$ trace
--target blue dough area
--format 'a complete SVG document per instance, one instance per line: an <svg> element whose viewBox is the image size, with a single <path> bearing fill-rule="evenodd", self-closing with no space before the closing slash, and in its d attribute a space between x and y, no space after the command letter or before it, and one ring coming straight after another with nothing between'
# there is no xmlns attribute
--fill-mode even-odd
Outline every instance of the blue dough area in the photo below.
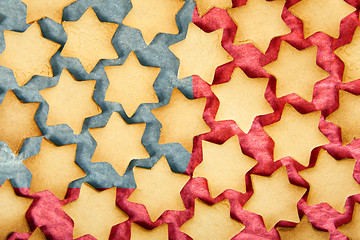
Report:
<svg viewBox="0 0 360 240"><path fill-rule="evenodd" d="M135 188L136 186L133 174L131 169L135 166L150 168L163 156L165 156L172 170L179 173L185 172L192 154L177 142L159 145L161 124L150 111L169 103L172 91L176 86L188 99L193 99L193 88L192 77L179 80L177 76L179 61L169 49L169 46L185 39L189 23L192 21L192 16L195 5L194 0L185 0L185 4L176 16L176 21L179 31L177 35L171 34L159 33L148 46L139 30L123 25L122 21L132 8L130 0L79 0L66 7L63 12L63 21L77 21L89 7L93 9L100 21L120 24L112 40L113 45L120 58L113 60L100 60L96 67L88 74L79 60L75 58L64 57L60 54L67 40L67 35L62 25L55 22L49 18L45 18L38 21L44 37L61 45L60 49L52 57L50 61L54 76L51 78L39 76L35 76L25 85L20 88L11 69L0 66L0 101L2 101L7 91L12 90L22 102L36 102L41 103L35 115L35 120L43 135L43 137L26 138L18 155L14 154L5 142L0 142L0 185L9 178L14 188L30 188L32 174L21 161L37 154L40 150L41 141L44 136L59 146L75 143L77 144L76 163L86 173L86 177L73 181L68 187L78 188L86 181L96 188L108 188L112 187L125 188ZM46 126L49 108L43 97L39 94L40 90L56 86L63 69L67 69L78 81L97 80L93 97L94 101L101 107L102 113L86 119L80 134L76 135L68 125ZM97 144L88 131L89 128L104 127L113 112L118 112L128 124L139 123L146 123L146 128L141 141L150 155L149 159L133 159L124 175L120 176L108 162L90 162ZM147 103L141 104L133 116L129 119L120 103L108 102L104 101L106 91L109 85L109 81L104 70L104 66L123 65L131 51L134 51L142 65L162 68L155 81L154 88L159 99L159 103ZM31 25L26 24L27 9L25 4L19 0L1 0L0 5L0 54L5 50L4 30L23 32Z"/></svg>

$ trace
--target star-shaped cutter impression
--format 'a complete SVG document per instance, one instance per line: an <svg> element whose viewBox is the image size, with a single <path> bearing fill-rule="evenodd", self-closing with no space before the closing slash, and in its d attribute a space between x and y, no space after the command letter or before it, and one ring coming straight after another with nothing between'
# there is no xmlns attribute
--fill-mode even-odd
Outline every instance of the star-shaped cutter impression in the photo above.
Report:
<svg viewBox="0 0 360 240"><path fill-rule="evenodd" d="M124 19L122 23L130 27L138 29L141 31L143 38L146 44L150 44L156 35L159 33L178 34L179 32L176 21L175 22L175 17L178 12L184 5L184 0L145 0L147 1L139 0L132 0L131 2L133 6L132 10L128 14Z"/></svg>
<svg viewBox="0 0 360 240"><path fill-rule="evenodd" d="M53 77L53 72L50 63L50 58L57 52L61 45L47 39L43 37L39 23L36 22L31 24L25 32L20 33L18 32L5 30L4 35L6 47L4 51L0 55L0 65L4 66L13 70L17 82L19 86L25 85L33 76L38 75L48 77Z"/></svg>
<svg viewBox="0 0 360 240"><path fill-rule="evenodd" d="M69 125L75 134L81 133L84 121L86 118L100 114L102 111L93 99L93 94L95 86L95 80L80 81L76 80L70 73L68 70L64 69L61 74L56 86L50 88L46 88L40 91L40 93L49 106L49 110L47 122L46 122L48 126L63 124Z"/></svg>
<svg viewBox="0 0 360 240"><path fill-rule="evenodd" d="M180 195L181 190L189 179L189 176L182 174L172 172L165 157L161 157L158 161L151 169L136 167L133 170L137 187L131 194L128 199L131 202L143 204L146 208L149 216L153 222L163 215L165 211L172 210L185 210L184 204Z"/></svg>
<svg viewBox="0 0 360 240"><path fill-rule="evenodd" d="M116 205L116 188L102 189L99 191L86 183L78 189L79 193L78 198L62 207L65 212L74 220L74 238L82 236L86 234L90 234L97 239L108 239L111 230L113 226L128 219L127 215Z"/></svg>
<svg viewBox="0 0 360 240"><path fill-rule="evenodd" d="M153 87L154 82L160 72L161 68L145 66L140 63L135 53L131 52L122 66L106 66L105 69L106 74L109 80L109 85L105 95L105 101L118 102L123 106L124 110L129 117L133 116L141 103L156 103L159 101L157 96Z"/></svg>
<svg viewBox="0 0 360 240"><path fill-rule="evenodd" d="M118 55L111 41L118 27L118 24L109 22L101 22L92 8L88 8L86 11L78 21L67 21L63 22L64 29L68 36L67 42L61 52L61 56L78 58L82 64L87 73L91 72L100 60L105 59L117 59ZM81 32L77 30L81 28Z"/></svg>
<svg viewBox="0 0 360 240"><path fill-rule="evenodd" d="M353 195L360 194L360 184L354 179L353 175L355 164L355 159L350 158L346 159L337 160L331 156L328 152L321 148L314 166L298 172L304 180L308 182L310 186L307 201L307 205L313 205L325 202L339 212L343 212L345 209L345 202L348 197Z"/></svg>
<svg viewBox="0 0 360 240"><path fill-rule="evenodd" d="M290 33L290 28L286 25L281 16L285 4L285 0L265 1L267 0L247 0L245 5L228 10L228 13L238 27L235 36L234 43L235 45L253 43L261 52L265 53L269 46L270 41L274 38L280 36Z"/></svg>
<svg viewBox="0 0 360 240"><path fill-rule="evenodd" d="M256 160L245 155L241 152L238 136L235 135L222 144L220 145L205 141L202 142L203 152L203 160L195 169L193 173L193 177L203 177L207 179L210 193L213 198L219 195L227 189L235 190L244 193L246 192L246 185L245 176L248 171L257 164Z"/></svg>
<svg viewBox="0 0 360 240"><path fill-rule="evenodd" d="M210 84L212 84L216 68L219 66L234 60L225 49L221 46L221 42L223 33L223 29L219 29L210 33L206 33L194 24L190 23L185 40L184 40L168 47L176 56L180 60L180 65L178 74L178 78L183 78L195 75L200 76L205 81Z"/></svg>
<svg viewBox="0 0 360 240"><path fill-rule="evenodd" d="M25 139L32 137L37 137L42 135L42 134L35 121L35 115L38 110L39 103L29 103L23 102L19 100L15 93L10 89L6 94L0 105L0 140L5 141L14 154L18 154Z"/></svg>
<svg viewBox="0 0 360 240"><path fill-rule="evenodd" d="M297 204L302 197L306 193L306 188L291 184L287 174L287 170L285 166L281 166L270 176L266 176L268 177L252 174L250 175L254 192L250 199L245 204L243 207L247 210L258 214L262 216L267 230L271 230L278 222L283 220L293 222L299 222L298 210L297 209Z"/></svg>

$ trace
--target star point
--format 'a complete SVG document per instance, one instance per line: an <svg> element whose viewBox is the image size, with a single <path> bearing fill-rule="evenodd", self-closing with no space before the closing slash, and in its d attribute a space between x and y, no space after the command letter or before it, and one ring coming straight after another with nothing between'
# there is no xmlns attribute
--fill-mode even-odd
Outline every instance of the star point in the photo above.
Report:
<svg viewBox="0 0 360 240"><path fill-rule="evenodd" d="M360 203L356 202L354 206L352 218L350 222L339 227L338 230L342 233L346 235L349 239L357 239L359 234L360 228Z"/></svg>
<svg viewBox="0 0 360 240"><path fill-rule="evenodd" d="M149 67L141 65L134 52L131 52L123 65L119 66L109 66L105 67L105 71L110 83L105 96L105 101L120 102L128 116L132 116L135 112L141 103L158 103L158 98L153 87L153 83L160 72L160 68L154 67Z"/></svg>
<svg viewBox="0 0 360 240"><path fill-rule="evenodd" d="M31 192L39 192L45 190L49 190L60 199L64 198L70 182L85 176L85 174L75 163L76 148L77 148L76 144L73 144L61 146L57 146L48 140L43 138L41 145L41 149L38 154L24 161L25 166L29 169L32 174L32 179L30 189Z"/></svg>
<svg viewBox="0 0 360 240"><path fill-rule="evenodd" d="M61 74L58 84L54 87L41 90L40 93L49 106L49 112L47 121L47 125L52 125L67 124L71 127L75 134L79 134L81 132L84 120L88 117L101 113L101 109L95 102L92 97L95 85L95 80L78 81L70 74L68 70L64 69Z"/></svg>
<svg viewBox="0 0 360 240"><path fill-rule="evenodd" d="M147 169L136 167L133 170L137 187L128 199L129 201L144 204L153 222L160 217L165 210L184 210L185 208L180 195L181 190L189 179L189 176L182 174L172 172L164 156L158 161L151 169Z"/></svg>
<svg viewBox="0 0 360 240"><path fill-rule="evenodd" d="M210 33L206 33L199 28L194 24L190 22L186 39L168 47L176 56L180 61L180 65L178 74L178 78L185 78L194 75L198 75L205 81L210 84L213 82L215 71L217 67L233 60L232 58L221 45L223 30L219 29Z"/></svg>
<svg viewBox="0 0 360 240"><path fill-rule="evenodd" d="M90 234L97 239L109 239L110 232L112 227L117 224L127 220L127 215L116 206L116 187L101 191L98 191L86 183L81 186L79 198L74 201L63 206L63 210L74 220L74 239L86 234Z"/></svg>
<svg viewBox="0 0 360 240"><path fill-rule="evenodd" d="M298 50L286 42L282 40L277 60L264 66L265 70L276 77L276 93L277 97L281 97L291 93L295 93L304 99L310 102L312 100L314 84L330 75L329 73L321 68L316 63L317 49L316 45L302 50Z"/></svg>
<svg viewBox="0 0 360 240"><path fill-rule="evenodd" d="M145 130L145 123L127 124L118 113L113 113L104 128L93 128L89 129L90 134L93 136L97 143L96 149L92 158L92 162L109 162L120 176L124 173L132 159L138 159L147 158L150 156L141 142L141 139Z"/></svg>
<svg viewBox="0 0 360 240"><path fill-rule="evenodd" d="M298 17L302 20L303 24L304 37L306 38L313 34L317 32L323 32L329 35L334 38L338 38L339 34L340 21L345 17L357 9L348 4L343 0L319 0L315 1L309 0L301 0L289 8L289 11L294 15Z"/></svg>
<svg viewBox="0 0 360 240"><path fill-rule="evenodd" d="M193 142L193 137L200 134L211 131L210 129L202 117L206 102L206 98L202 98L190 100L185 97L178 89L174 88L170 101L168 105L152 110L152 112L162 125L161 133L159 141L159 144L163 144L177 142L181 144L184 148L190 152L192 152Z"/></svg>
<svg viewBox="0 0 360 240"><path fill-rule="evenodd" d="M0 239L6 239L8 235L12 232L30 232L28 224L25 217L25 214L29 208L32 202L32 199L18 196L16 195L12 186L9 180L7 180L0 186L0 206L1 210L0 215Z"/></svg>
<svg viewBox="0 0 360 240"><path fill-rule="evenodd" d="M142 227L135 223L132 223L131 226L131 239L147 239L152 240L150 239L157 240L167 240L169 239L168 234L168 226L166 223L159 226L153 229L149 230Z"/></svg>
<svg viewBox="0 0 360 240"><path fill-rule="evenodd" d="M199 12L200 17L201 17L207 13L207 12L213 8L215 8L228 9L232 7L232 1L230 0L195 0L198 12Z"/></svg>
<svg viewBox="0 0 360 240"><path fill-rule="evenodd" d="M336 125L341 128L342 144L346 145L355 139L360 137L360 130L358 127L358 122L360 118L360 97L343 90L339 90L339 105L338 109L329 115L326 120Z"/></svg>
<svg viewBox="0 0 360 240"><path fill-rule="evenodd" d="M26 31L22 33L4 30L4 35L6 47L4 51L0 54L0 65L9 68L14 72L15 78L20 87L24 85L34 76L38 75L46 77L53 77L52 66L51 68L50 59L57 51L61 45L44 38L42 35L39 24L37 22L32 24Z"/></svg>
<svg viewBox="0 0 360 240"><path fill-rule="evenodd" d="M20 0L25 3L27 7L27 16L26 21L28 24L46 17L48 17L54 21L58 23L62 22L63 9L67 6L76 1L77 0Z"/></svg>
<svg viewBox="0 0 360 240"><path fill-rule="evenodd" d="M294 109L290 104L286 104L283 111L280 121L264 127L265 132L272 138L275 144L274 149L274 160L278 160L282 158L290 156L302 165L306 166L309 164L311 152L314 148L329 143L328 139L318 129L321 113L320 111L313 112L305 114L301 114Z"/></svg>
<svg viewBox="0 0 360 240"><path fill-rule="evenodd" d="M261 52L265 53L271 40L275 37L290 33L290 29L284 22L281 17L285 2L285 0L266 1L264 0L248 0L244 6L233 8L228 10L228 13L238 27L237 30L234 41L235 45L245 44L250 42L254 44Z"/></svg>
<svg viewBox="0 0 360 240"><path fill-rule="evenodd" d="M117 59L118 55L111 41L118 27L118 24L107 22L101 22L92 8L88 8L86 11L78 21L67 21L63 22L64 29L68 36L67 41L61 53L61 56L78 58L87 72L90 73L101 59Z"/></svg>
<svg viewBox="0 0 360 240"><path fill-rule="evenodd" d="M20 101L16 96L13 91L9 90L6 94L3 101L0 105L0 140L6 142L11 150L16 154L18 153L21 147L23 142L26 138L35 137L41 136L42 134L36 123L34 119L35 114L39 106L39 103L25 103Z"/></svg>
<svg viewBox="0 0 360 240"><path fill-rule="evenodd" d="M231 239L237 234L244 229L244 225L242 223L235 220L230 217L230 205L227 199L220 202L214 204L210 206L198 199L195 199L195 205L194 216L180 227L180 230L184 232L194 239L209 239L216 240Z"/></svg>
<svg viewBox="0 0 360 240"><path fill-rule="evenodd" d="M133 7L127 16L123 19L123 24L140 30L146 43L149 44L158 33L162 33L177 34L179 31L175 20L175 16L184 4L184 0L148 0L144 1L140 0L131 0Z"/></svg>
<svg viewBox="0 0 360 240"><path fill-rule="evenodd" d="M211 86L211 89L218 98L220 102L219 108L215 118L216 121L227 120L234 120L240 128L245 132L249 131L256 116L267 114L273 111L270 105L266 100L264 96L267 84L267 79L261 78L250 78L239 68L235 68L230 81L226 83ZM243 109L239 112L238 108ZM246 115L242 113L246 111Z"/></svg>
<svg viewBox="0 0 360 240"><path fill-rule="evenodd" d="M46 238L42 231L41 232L40 228L36 228L34 232L33 232L28 240L46 240Z"/></svg>
<svg viewBox="0 0 360 240"><path fill-rule="evenodd" d="M308 205L313 205L326 202L336 210L342 213L345 209L345 202L348 197L360 193L360 186L353 177L353 173L355 164L355 159L348 159L336 160L329 154L325 150L321 149L318 156L315 166L301 171L299 173L310 185L309 195L307 201Z"/></svg>
<svg viewBox="0 0 360 240"><path fill-rule="evenodd" d="M251 174L251 178L254 192L250 199L244 204L244 209L258 214L262 216L266 227L269 230L273 228L276 224L278 222L282 220L294 222L299 222L299 218L297 208L297 203L305 193L307 189L291 184L289 181L286 168L282 166L271 175L272 176L267 177Z"/></svg>
<svg viewBox="0 0 360 240"><path fill-rule="evenodd" d="M344 65L343 81L344 83L359 79L360 77L360 69L358 66L358 64L360 60L360 55L356 53L360 52L360 27L357 27L355 31L351 42L339 48L338 48L334 51L337 56L343 61L345 66Z"/></svg>
<svg viewBox="0 0 360 240"><path fill-rule="evenodd" d="M203 141L203 161L194 169L193 177L203 177L207 179L211 196L215 198L217 196L227 189L235 190L244 193L246 192L246 188L245 175L252 167L256 165L257 161L247 156L242 153L237 135L227 140L223 145L219 145L205 141Z"/></svg>

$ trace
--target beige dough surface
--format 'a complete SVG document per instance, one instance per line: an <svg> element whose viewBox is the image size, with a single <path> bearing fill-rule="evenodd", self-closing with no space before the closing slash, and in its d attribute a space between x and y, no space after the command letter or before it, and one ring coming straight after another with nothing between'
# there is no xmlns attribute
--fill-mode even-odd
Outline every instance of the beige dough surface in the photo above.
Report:
<svg viewBox="0 0 360 240"><path fill-rule="evenodd" d="M274 150L274 160L278 160L285 157L289 156L293 158L302 165L306 166L309 164L311 152L314 148L328 143L328 139L322 134L318 128L321 113L318 111L305 114L301 114L294 109L290 104L286 104L283 111L280 121L264 127L264 129L268 135L272 138L275 143Z"/></svg>
<svg viewBox="0 0 360 240"><path fill-rule="evenodd" d="M31 25L25 32L21 33L12 31L4 30L4 36L6 45L5 49L0 55L0 65L11 69L14 73L17 83L21 86L25 85L34 75L38 75L48 77L53 77L52 68L50 64L50 59L57 51L61 45L44 38L43 38L39 24L36 22Z"/></svg>
<svg viewBox="0 0 360 240"><path fill-rule="evenodd" d="M24 103L19 100L16 96L13 91L8 91L3 101L0 105L0 141L5 141L13 152L17 154L21 148L23 142L26 138L33 137L41 136L42 134L39 129L35 122L34 117L37 110L39 106L39 103Z"/></svg>
<svg viewBox="0 0 360 240"><path fill-rule="evenodd" d="M101 22L92 8L88 8L78 21L67 21L63 22L63 26L68 37L67 41L61 53L61 56L68 57L78 58L87 72L90 73L96 65L101 59L117 59L118 55L115 50L111 42L113 36L118 28L118 24L106 22Z"/></svg>
<svg viewBox="0 0 360 240"><path fill-rule="evenodd" d="M179 31L176 24L175 17L178 12L184 4L184 0L145 0L147 1L139 0L131 0L133 7L126 17L124 19L122 23L130 27L135 28L140 30L146 43L149 44L158 33L164 33L175 34L179 33Z"/></svg>
<svg viewBox="0 0 360 240"><path fill-rule="evenodd" d="M288 179L286 168L282 166L270 176L268 177L250 174L254 191L252 197L244 204L244 209L253 212L262 216L266 227L269 230L273 228L278 221L283 220L294 222L299 222L299 218L297 208L297 203L306 192L306 188L301 187L291 184Z"/></svg>
<svg viewBox="0 0 360 240"><path fill-rule="evenodd" d="M312 100L314 84L319 81L329 76L329 73L324 70L317 65L316 62L317 47L315 46L310 47L303 50L298 50L286 42L282 41L277 60L265 66L264 69L277 78L276 87L276 94L278 98L289 94L294 93L306 100L310 102Z"/></svg>
<svg viewBox="0 0 360 240"><path fill-rule="evenodd" d="M146 229L142 227L135 223L132 223L131 226L131 240L142 240L146 239L153 240L167 240L169 239L168 234L168 226L166 223L159 226L151 230Z"/></svg>
<svg viewBox="0 0 360 240"><path fill-rule="evenodd" d="M61 74L58 84L54 87L41 90L40 93L49 106L49 112L47 121L47 125L51 125L68 124L73 130L75 134L79 134L82 129L84 119L101 113L101 109L94 101L92 97L95 85L95 80L78 81L70 74L68 70L64 69Z"/></svg>
<svg viewBox="0 0 360 240"><path fill-rule="evenodd" d="M47 17L58 23L61 23L62 21L63 10L66 6L71 4L71 3L77 1L75 0L20 0L25 3L27 7L27 16L26 21L28 24L41 19Z"/></svg>
<svg viewBox="0 0 360 240"><path fill-rule="evenodd" d="M217 203L213 205L208 205L200 200L195 198L195 206L194 215L191 219L186 222L181 226L180 230L191 236L194 240L201 239L221 240L230 239L244 229L244 227L242 223L235 220L230 217L230 205L227 199Z"/></svg>
<svg viewBox="0 0 360 240"><path fill-rule="evenodd" d="M360 54L359 56L360 48L360 28L358 27L357 27L353 36L352 41L348 44L341 47L335 50L335 54L344 62L343 82L349 82L355 80L360 79L360 67L358 64L360 61Z"/></svg>
<svg viewBox="0 0 360 240"><path fill-rule="evenodd" d="M230 16L238 27L237 30L234 41L235 45L250 43L253 43L261 52L265 53L272 38L290 33L290 29L284 22L281 17L285 2L285 0L265 1L267 0L248 0L245 5L235 8L229 9L228 12Z"/></svg>
<svg viewBox="0 0 360 240"><path fill-rule="evenodd" d="M223 33L223 29L219 29L210 33L206 33L199 28L194 23L190 23L185 40L184 40L168 47L180 61L180 65L178 74L178 78L185 78L194 75L198 75L205 81L210 84L212 84L215 72L217 67L233 60L231 56L222 48L221 43Z"/></svg>
<svg viewBox="0 0 360 240"><path fill-rule="evenodd" d="M47 139L43 138L40 152L36 155L24 161L25 164L32 174L32 179L30 189L31 193L45 190L49 190L53 193L60 199L64 198L68 188L69 183L80 178L85 177L85 173L81 169L75 162L75 157L77 145L75 144L61 146L57 146Z"/></svg>
<svg viewBox="0 0 360 240"><path fill-rule="evenodd" d="M131 160L136 159L148 158L149 155L144 147L141 143L141 139L145 129L145 123L133 124L127 124L118 113L113 113L104 128L93 128L88 130L98 144L92 158L92 162L109 162L117 172L119 175L123 175Z"/></svg>
<svg viewBox="0 0 360 240"><path fill-rule="evenodd" d="M86 183L81 186L80 195L78 199L64 206L63 209L74 221L74 233L73 235L74 239L89 233L98 240L105 240L109 239L111 228L115 225L127 220L128 216L119 208L117 207L115 202L116 198L116 189L115 187L102 191L98 191Z"/></svg>
<svg viewBox="0 0 360 240"><path fill-rule="evenodd" d="M202 117L205 108L206 98L202 98L190 100L185 97L178 89L174 88L169 104L165 106L152 110L153 113L162 125L161 133L159 142L160 144L171 143L180 143L184 148L190 152L192 152L193 142L193 137L210 131L209 126L205 122Z"/></svg>
<svg viewBox="0 0 360 240"><path fill-rule="evenodd" d="M246 192L246 188L245 175L251 168L257 164L257 161L243 154L240 147L238 136L236 135L227 140L226 142L221 145L216 144L205 141L202 142L203 152L203 161L194 169L193 177L203 177L207 179L211 196L215 198L217 196L227 189L232 189L244 193Z"/></svg>
<svg viewBox="0 0 360 240"><path fill-rule="evenodd" d="M358 96L342 90L339 90L339 108L327 117L326 120L336 125L341 128L341 133L343 144L345 145L349 143L356 138L360 137L360 128L358 124L360 117L360 96Z"/></svg>
<svg viewBox="0 0 360 240"><path fill-rule="evenodd" d="M160 72L160 68L154 67L149 67L141 65L134 52L131 52L124 64L120 66L109 66L105 67L105 71L110 83L105 96L105 101L108 101L121 103L127 115L130 117L134 114L138 107L142 103L158 103L158 98L152 85Z"/></svg>
<svg viewBox="0 0 360 240"><path fill-rule="evenodd" d="M315 229L309 221L306 215L304 215L300 222L293 228L288 227L290 228L283 227L277 228L278 231L280 235L281 240L307 240L305 239L327 240L329 239L330 233L328 232L322 231Z"/></svg>
<svg viewBox="0 0 360 240"><path fill-rule="evenodd" d="M28 198L21 197L16 195L12 186L9 180L6 180L0 188L0 210L1 208L0 217L0 238L1 240L5 239L11 232L30 232L30 230L25 217L25 214L32 202L32 199Z"/></svg>
<svg viewBox="0 0 360 240"><path fill-rule="evenodd" d="M309 183L310 187L307 203L309 205L313 205L324 202L328 203L332 207L339 212L345 212L345 202L347 197L360 193L360 186L353 177L353 173L355 164L355 159L348 159L336 160L324 150L321 149L315 166L301 171L298 173Z"/></svg>
<svg viewBox="0 0 360 240"><path fill-rule="evenodd" d="M29 239L30 240L46 240L46 237L45 236L40 229L41 228L36 228L34 232L31 235Z"/></svg>
<svg viewBox="0 0 360 240"><path fill-rule="evenodd" d="M207 13L210 10L215 7L218 8L224 9L228 9L232 7L232 1L230 0L195 0L196 5L200 16L201 17Z"/></svg>
<svg viewBox="0 0 360 240"><path fill-rule="evenodd" d="M359 203L355 203L353 212L352 219L350 222L339 227L338 230L347 236L350 240L354 240L358 239L360 228L360 205Z"/></svg>
<svg viewBox="0 0 360 240"><path fill-rule="evenodd" d="M230 81L226 83L211 86L211 89L220 101L220 105L215 118L216 121L227 120L234 120L240 128L245 132L249 131L256 116L270 113L274 111L266 100L264 96L267 83L267 79L261 78L250 78L239 68L235 68Z"/></svg>
<svg viewBox="0 0 360 240"><path fill-rule="evenodd" d="M164 156L150 169L136 167L133 169L135 180L137 187L128 199L129 201L143 204L146 208L152 221L158 219L165 210L185 210L185 208L180 195L181 190L189 179L187 175L172 172Z"/></svg>
<svg viewBox="0 0 360 240"><path fill-rule="evenodd" d="M345 17L356 10L356 9L342 0L318 0L314 1L310 0L302 0L289 8L290 12L301 20L302 20L303 24L304 37L306 38L315 33L320 31L329 35L334 38L338 38L339 32L340 21ZM321 9L321 11L318 10Z"/></svg>

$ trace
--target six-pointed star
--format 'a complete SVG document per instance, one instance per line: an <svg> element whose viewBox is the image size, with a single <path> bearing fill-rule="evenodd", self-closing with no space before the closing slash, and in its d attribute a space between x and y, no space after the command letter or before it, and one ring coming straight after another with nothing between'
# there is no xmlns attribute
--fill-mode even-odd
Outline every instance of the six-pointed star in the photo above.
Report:
<svg viewBox="0 0 360 240"><path fill-rule="evenodd" d="M302 20L303 24L303 30L305 39L316 32L322 32L329 35L334 38L338 38L339 35L340 21L345 17L357 9L350 5L345 1L343 0L301 0L289 8L290 12Z"/></svg>
<svg viewBox="0 0 360 240"><path fill-rule="evenodd" d="M187 182L189 177L186 175L172 172L164 156L158 160L158 162L150 169L136 167L133 169L137 187L132 193L128 199L129 201L145 205L150 218L154 221L161 216L164 211L171 210L184 210L184 205L180 195L181 190Z"/></svg>
<svg viewBox="0 0 360 240"><path fill-rule="evenodd" d="M306 189L292 184L289 181L286 168L282 166L274 172L271 176L267 177L251 174L251 178L254 192L250 199L244 204L244 209L258 214L262 216L266 227L269 230L275 226L278 221L283 220L294 222L298 222L299 218L297 208L297 203L306 191Z"/></svg>
<svg viewBox="0 0 360 240"><path fill-rule="evenodd" d="M141 64L138 59L135 53L131 52L123 65L119 66L107 66L104 68L110 83L105 96L105 101L112 101L121 103L127 115L131 117L135 112L141 103L154 103L159 102L153 87L154 82L160 71L160 68L154 67L148 67Z"/></svg>
<svg viewBox="0 0 360 240"><path fill-rule="evenodd" d="M248 0L245 5L235 8L229 9L228 12L230 16L236 24L238 26L234 41L233 43L237 45L252 42L261 52L265 53L272 38L290 33L290 30L281 17L285 2L285 0L266 1L264 0Z"/></svg>
<svg viewBox="0 0 360 240"><path fill-rule="evenodd" d="M200 165L195 168L193 175L193 177L205 177L208 182L209 189L211 196L215 197L222 193L224 190L229 189L235 190L241 192L246 192L246 188L245 175L257 162L253 159L244 155L241 151L238 137L236 134L221 145L203 141L202 145L203 147L203 160Z"/></svg>
<svg viewBox="0 0 360 240"><path fill-rule="evenodd" d="M0 106L0 141L5 141L11 150L16 154L18 153L25 138L36 137L41 136L41 133L35 122L34 117L40 103L24 103L19 100L13 91L8 91L5 96Z"/></svg>
<svg viewBox="0 0 360 240"><path fill-rule="evenodd" d="M314 84L319 81L329 76L329 73L322 69L316 64L317 50L316 45L302 50L298 50L286 42L282 40L277 60L266 65L264 69L277 78L276 87L276 94L278 98L293 93L298 95L309 102L312 101Z"/></svg>
<svg viewBox="0 0 360 240"><path fill-rule="evenodd" d="M63 70L56 86L51 88L47 88L40 91L41 94L48 104L49 106L49 112L47 121L47 125L51 125L68 124L77 135L81 132L85 118L99 114L101 112L99 107L94 101L92 97L95 84L95 80L83 81L78 81L70 74L68 70Z"/></svg>
<svg viewBox="0 0 360 240"><path fill-rule="evenodd" d="M61 53L62 56L67 57L73 57L78 58L87 72L90 73L101 59L115 59L119 57L111 43L111 40L118 26L118 24L107 22L101 22L92 8L89 8L78 21L68 21L63 23L64 28L69 37Z"/></svg>
<svg viewBox="0 0 360 240"><path fill-rule="evenodd" d="M74 238L76 238L86 234L90 234L98 239L108 239L109 234L113 225L117 224L126 220L127 216L121 209L116 206L116 189L115 187L100 191L97 190L87 184L83 184L80 190L79 197L74 201L69 203L62 208L74 221Z"/></svg>
<svg viewBox="0 0 360 240"><path fill-rule="evenodd" d="M214 75L217 67L226 63L232 60L232 58L221 45L221 41L223 33L223 29L219 29L215 31L208 33L205 32L192 23L190 23L185 40L172 45L169 48L176 56L180 60L180 64L178 74L178 78L185 78L194 75L198 75L205 81L210 84L213 82Z"/></svg>
<svg viewBox="0 0 360 240"><path fill-rule="evenodd" d="M281 118L278 122L265 126L264 129L268 135L272 138L275 144L274 149L274 160L278 160L285 157L291 157L304 166L308 165L310 158L311 152L315 147L326 144L328 143L328 139L319 131L318 127L321 114L319 111L312 112L305 114L301 114L294 108L290 105L286 104L283 110Z"/></svg>
<svg viewBox="0 0 360 240"><path fill-rule="evenodd" d="M325 150L321 149L318 156L314 167L300 171L299 174L309 183L310 187L307 199L307 205L314 205L324 202L328 203L332 207L339 212L343 212L347 197L360 193L360 186L353 176L355 163L355 159L348 159L336 160L329 154Z"/></svg>
<svg viewBox="0 0 360 240"><path fill-rule="evenodd" d="M47 39L42 36L40 25L36 22L31 25L25 32L20 33L18 32L5 30L4 35L6 47L4 51L0 55L0 65L12 69L14 73L17 83L21 86L25 85L33 76L38 75L48 77L53 77L52 68L50 64L50 58L60 47L60 45Z"/></svg>

